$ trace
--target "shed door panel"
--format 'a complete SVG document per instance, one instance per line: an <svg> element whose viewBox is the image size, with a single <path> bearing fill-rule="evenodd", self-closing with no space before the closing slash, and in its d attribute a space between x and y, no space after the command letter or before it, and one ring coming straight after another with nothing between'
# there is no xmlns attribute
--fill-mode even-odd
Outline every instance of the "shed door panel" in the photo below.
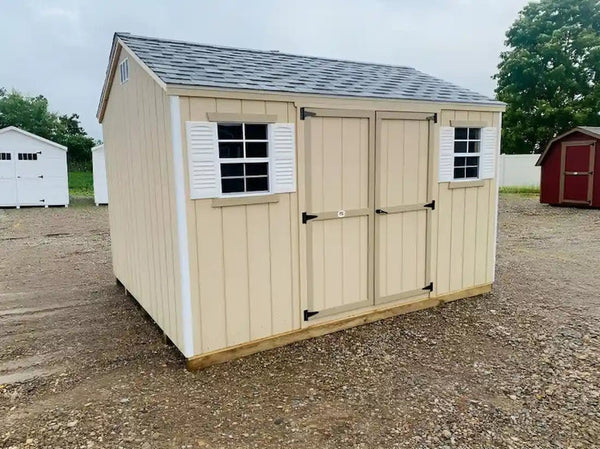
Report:
<svg viewBox="0 0 600 449"><path fill-rule="evenodd" d="M9 151L5 150L0 150L5 156L0 161L0 207L15 206L17 201L16 190L15 155Z"/></svg>
<svg viewBox="0 0 600 449"><path fill-rule="evenodd" d="M428 284L426 266L427 242L427 223L429 208L425 207L428 201L429 121L422 120L379 119L377 131L376 165L377 169L376 184L376 204L377 212L375 220L375 294L376 302L385 302L428 293L422 289Z"/></svg>
<svg viewBox="0 0 600 449"><path fill-rule="evenodd" d="M594 154L595 145L589 145L567 145L563 148L562 163L563 167L562 174L563 178L562 201L578 203L591 203L592 197Z"/></svg>
<svg viewBox="0 0 600 449"><path fill-rule="evenodd" d="M43 179L44 172L41 152L30 153L22 153L22 159L15 153L16 158L17 192L17 196L18 204L24 206L36 206L45 204L44 180Z"/></svg>
<svg viewBox="0 0 600 449"><path fill-rule="evenodd" d="M369 118L326 116L315 116L305 121L307 157L306 175L307 193L307 213L318 217L307 221L307 258L308 304L309 310L319 311L319 317L373 303L369 283L369 274L371 267L369 252L369 229L372 215L369 188L370 177L369 170L370 133Z"/></svg>

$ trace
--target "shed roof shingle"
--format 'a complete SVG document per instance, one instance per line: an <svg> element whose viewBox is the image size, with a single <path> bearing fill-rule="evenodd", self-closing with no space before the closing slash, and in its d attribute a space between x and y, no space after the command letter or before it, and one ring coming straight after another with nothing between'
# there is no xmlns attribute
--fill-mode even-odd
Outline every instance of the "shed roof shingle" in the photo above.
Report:
<svg viewBox="0 0 600 449"><path fill-rule="evenodd" d="M116 34L164 83L175 85L256 90L355 97L422 100L502 105L503 103L423 73L409 67L367 63L287 54L274 51L261 51L209 45L137 36L126 33Z"/></svg>

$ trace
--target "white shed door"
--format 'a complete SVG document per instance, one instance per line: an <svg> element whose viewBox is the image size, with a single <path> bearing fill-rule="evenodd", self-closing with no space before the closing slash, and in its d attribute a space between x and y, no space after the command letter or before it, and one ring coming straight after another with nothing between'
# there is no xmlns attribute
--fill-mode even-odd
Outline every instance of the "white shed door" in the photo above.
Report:
<svg viewBox="0 0 600 449"><path fill-rule="evenodd" d="M41 152L25 152L21 153L14 153L15 158L17 185L17 201L19 206L35 206L44 205L45 201L42 160L42 156Z"/></svg>
<svg viewBox="0 0 600 449"><path fill-rule="evenodd" d="M0 150L0 207L15 206L17 201L16 179L15 164L15 153L5 150Z"/></svg>

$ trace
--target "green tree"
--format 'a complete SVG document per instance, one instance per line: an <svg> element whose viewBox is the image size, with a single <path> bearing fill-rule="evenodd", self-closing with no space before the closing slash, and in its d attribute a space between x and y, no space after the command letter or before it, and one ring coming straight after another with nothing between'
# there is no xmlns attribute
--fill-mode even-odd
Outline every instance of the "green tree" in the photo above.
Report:
<svg viewBox="0 0 600 449"><path fill-rule="evenodd" d="M60 115L49 111L47 99L43 96L27 97L16 91L9 92L5 89L0 88L0 128L15 126L68 147L69 168L75 169L91 170L91 149L96 143L94 139L89 136L81 126L78 114Z"/></svg>
<svg viewBox="0 0 600 449"><path fill-rule="evenodd" d="M495 77L498 81L496 92L498 99L507 103L507 109L503 121L503 153L521 153L540 152L554 135L579 125L600 126L600 0L542 0L526 6L506 34L508 51L502 53L498 73Z"/></svg>

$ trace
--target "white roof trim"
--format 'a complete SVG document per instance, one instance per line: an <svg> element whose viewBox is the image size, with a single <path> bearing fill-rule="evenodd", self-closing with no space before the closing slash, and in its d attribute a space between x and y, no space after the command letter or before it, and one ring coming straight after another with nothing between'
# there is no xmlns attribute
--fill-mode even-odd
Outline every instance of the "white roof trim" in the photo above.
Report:
<svg viewBox="0 0 600 449"><path fill-rule="evenodd" d="M34 139L53 146L64 151L68 151L67 147L29 132L26 131L14 126L10 126L0 130L0 134L10 131L15 131Z"/></svg>
<svg viewBox="0 0 600 449"><path fill-rule="evenodd" d="M98 150L103 149L104 145L105 144L100 144L96 146L95 146L90 150L93 152L94 152Z"/></svg>

